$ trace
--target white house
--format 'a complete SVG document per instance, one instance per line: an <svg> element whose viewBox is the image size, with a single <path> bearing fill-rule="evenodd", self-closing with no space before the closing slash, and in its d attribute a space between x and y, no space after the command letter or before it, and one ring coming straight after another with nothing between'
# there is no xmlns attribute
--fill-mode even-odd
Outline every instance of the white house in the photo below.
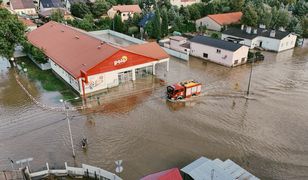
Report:
<svg viewBox="0 0 308 180"><path fill-rule="evenodd" d="M172 49L176 51L177 51L189 54L190 50L190 44L187 39L187 38L180 36L172 36L167 39L164 39L159 41L164 47Z"/></svg>
<svg viewBox="0 0 308 180"><path fill-rule="evenodd" d="M170 0L170 3L174 6L180 7L182 6L187 7L185 6L191 5L195 3L199 3L202 1L200 0Z"/></svg>
<svg viewBox="0 0 308 180"><path fill-rule="evenodd" d="M140 5L116 5L118 6L114 6L107 11L108 16L112 19L114 18L114 17L117 13L121 16L121 20L123 21L128 20L129 17L133 17L133 16L135 13L140 14L142 11L139 6Z"/></svg>
<svg viewBox="0 0 308 180"><path fill-rule="evenodd" d="M53 72L59 76L77 92L83 95L96 92L97 91L116 86L127 81L133 81L145 74L156 74L156 65L160 63L167 63L167 72L169 68L169 56L156 42L150 43L138 44L121 47L113 45L91 36L87 32L62 24L51 21L36 29L27 34L28 39L35 47L44 49L45 54L49 59Z"/></svg>
<svg viewBox="0 0 308 180"><path fill-rule="evenodd" d="M204 36L196 36L189 41L191 41L190 46L190 54L193 56L199 57L225 66L232 67L240 65L246 63L249 49L248 47L243 45L225 41L208 37Z"/></svg>
<svg viewBox="0 0 308 180"><path fill-rule="evenodd" d="M205 27L208 29L217 31L221 31L223 27L232 24L239 23L243 14L241 13L243 12L233 12L231 13L215 14L209 15L207 16L196 20L196 28L197 30L201 28L199 27Z"/></svg>
<svg viewBox="0 0 308 180"><path fill-rule="evenodd" d="M248 27L244 28L243 25L241 29L235 28L228 28L227 30L223 31L221 38L224 40L233 42L243 44L251 48L252 49L257 47L266 50L278 52L294 48L296 43L297 36L292 33L284 31L276 30L271 30L263 28L254 28Z"/></svg>
<svg viewBox="0 0 308 180"><path fill-rule="evenodd" d="M10 0L10 9L15 13L19 15L28 15L30 16L37 15L34 3L33 4L33 0Z"/></svg>

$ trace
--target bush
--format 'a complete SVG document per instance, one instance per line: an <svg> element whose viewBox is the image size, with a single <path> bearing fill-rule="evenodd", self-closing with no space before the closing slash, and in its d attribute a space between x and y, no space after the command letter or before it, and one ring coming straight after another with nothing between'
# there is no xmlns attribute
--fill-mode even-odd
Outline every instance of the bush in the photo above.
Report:
<svg viewBox="0 0 308 180"><path fill-rule="evenodd" d="M45 63L47 62L47 58L45 54L44 55L44 50L42 49L37 48L32 45L33 44L28 43L24 43L23 46L24 47L23 52L33 57L34 60L39 63Z"/></svg>
<svg viewBox="0 0 308 180"><path fill-rule="evenodd" d="M255 55L256 54L250 51L248 53L248 59L250 59L254 58Z"/></svg>
<svg viewBox="0 0 308 180"><path fill-rule="evenodd" d="M219 39L219 35L216 33L212 33L211 36L212 38Z"/></svg>

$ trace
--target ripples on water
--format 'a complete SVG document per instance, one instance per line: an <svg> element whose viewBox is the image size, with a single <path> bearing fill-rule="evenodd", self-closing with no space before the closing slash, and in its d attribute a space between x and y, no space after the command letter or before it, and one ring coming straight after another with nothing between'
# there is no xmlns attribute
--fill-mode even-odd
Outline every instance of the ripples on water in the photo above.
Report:
<svg viewBox="0 0 308 180"><path fill-rule="evenodd" d="M81 162L99 166L111 171L115 169L114 160L123 159L124 171L122 175L125 179L137 179L144 175L173 167L182 167L200 156L205 156L210 158L231 159L262 179L308 179L308 143L307 123L308 113L307 109L308 103L308 51L306 47L277 54L265 52L266 61L254 64L251 90L253 99L247 101L239 96L245 92L251 65L245 65L231 69L211 63L204 63L201 59L192 58L188 63L173 59L170 63L170 71L166 76L168 83L174 83L180 80L196 79L203 83L205 92L212 96L203 96L193 101L185 103L175 103L166 102L162 97L165 91L164 87L159 87L128 98L121 98L114 101L109 101L100 107L94 107L88 111L70 113L77 158L75 163L71 157L71 147L67 130L67 124L64 113L45 111L34 106L13 80L12 73L8 73L7 68L1 69L0 90L0 168L9 168L8 156L16 160L28 157L35 157L31 167L39 170L47 161L54 167L61 167L66 161L72 164ZM34 91L37 98L55 102L54 95ZM79 142L85 135L89 140L89 148L85 153L80 147ZM28 86L35 90L36 84L30 82ZM235 89L236 82L240 86ZM153 86L151 81L148 85Z"/></svg>

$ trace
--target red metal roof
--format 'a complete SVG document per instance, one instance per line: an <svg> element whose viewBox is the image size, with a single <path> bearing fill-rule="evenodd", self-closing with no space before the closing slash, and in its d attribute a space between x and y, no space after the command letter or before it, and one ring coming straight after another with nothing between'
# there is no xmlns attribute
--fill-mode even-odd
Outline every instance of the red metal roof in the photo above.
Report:
<svg viewBox="0 0 308 180"><path fill-rule="evenodd" d="M148 42L150 43L141 44L131 45L124 48L127 50L132 51L139 54L149 57L159 60L160 59L165 59L171 57L155 42Z"/></svg>
<svg viewBox="0 0 308 180"><path fill-rule="evenodd" d="M242 12L234 12L230 13L216 14L209 15L207 16L216 22L221 25L226 25L239 22L240 21L243 14Z"/></svg>
<svg viewBox="0 0 308 180"><path fill-rule="evenodd" d="M160 172L146 176L140 179L143 180L183 180L178 168L174 168L172 169L171 169Z"/></svg>
<svg viewBox="0 0 308 180"><path fill-rule="evenodd" d="M126 67L158 60L168 58L170 56L156 43L148 43L137 45L133 45L126 47L119 47L109 44L89 35L84 31L62 24L51 21L27 34L28 40L35 46L43 50L45 54L74 77L76 78L80 77L80 71L82 70L91 74L92 74L110 71ZM121 59L123 55L128 57L127 62L122 65L117 66L113 65L114 61Z"/></svg>
<svg viewBox="0 0 308 180"><path fill-rule="evenodd" d="M116 11L125 12L141 13L142 11L139 6L140 5L118 5L116 6L111 7Z"/></svg>
<svg viewBox="0 0 308 180"><path fill-rule="evenodd" d="M119 48L112 46L86 34L84 31L78 30L69 26L51 21L31 32L27 34L28 40L35 46L44 50L44 53L69 73L76 78L80 75L80 70L86 71L94 66L103 60L109 57L115 53L119 51Z"/></svg>

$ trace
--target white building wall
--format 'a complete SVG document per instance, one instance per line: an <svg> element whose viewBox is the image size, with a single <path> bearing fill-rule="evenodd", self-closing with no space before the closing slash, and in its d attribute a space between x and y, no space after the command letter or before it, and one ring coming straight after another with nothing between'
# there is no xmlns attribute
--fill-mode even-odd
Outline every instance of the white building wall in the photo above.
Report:
<svg viewBox="0 0 308 180"><path fill-rule="evenodd" d="M279 45L278 52L294 48L296 43L297 36L292 34L289 34L289 35L281 40Z"/></svg>
<svg viewBox="0 0 308 180"><path fill-rule="evenodd" d="M238 49L238 50L233 53L233 61L232 59L234 66L235 66L239 65L244 64L247 62L249 47L247 46L242 46L242 47ZM236 62L237 60L237 64Z"/></svg>
<svg viewBox="0 0 308 180"><path fill-rule="evenodd" d="M181 7L182 6L187 7L185 6L191 5L195 3L199 3L202 1L200 0L190 0L186 1L178 0L170 0L170 3L175 6Z"/></svg>
<svg viewBox="0 0 308 180"><path fill-rule="evenodd" d="M222 26L216 22L212 19L207 16L206 17L196 20L196 29L198 30L200 26L203 27L201 26L206 26L206 28L210 30L221 31Z"/></svg>
<svg viewBox="0 0 308 180"><path fill-rule="evenodd" d="M192 56L201 57L199 58L207 59L216 63L231 67L232 65L233 67L233 52L222 49L219 50L222 52L218 53L217 54L217 49L220 49L218 48L209 46L193 42L191 42L190 47L191 47L190 52ZM204 53L208 54L208 58L204 58L203 56L203 52Z"/></svg>
<svg viewBox="0 0 308 180"><path fill-rule="evenodd" d="M74 79L74 77L72 76L62 68L55 63L55 62L51 60L53 59L49 59L49 62L51 66L51 69L57 74L66 82L78 92L81 93L81 89L78 87L80 87L79 82L78 80Z"/></svg>
<svg viewBox="0 0 308 180"><path fill-rule="evenodd" d="M13 10L16 14L20 15L24 14L31 15L35 15L36 13L36 12L35 8L29 8L27 9L17 9ZM11 8L12 10L12 5Z"/></svg>
<svg viewBox="0 0 308 180"><path fill-rule="evenodd" d="M130 15L133 19L134 13L132 12L121 12L120 14L122 22L128 20L129 18ZM117 13L117 11L116 11L112 8L108 10L107 12L108 18L109 16L112 20L114 17Z"/></svg>

